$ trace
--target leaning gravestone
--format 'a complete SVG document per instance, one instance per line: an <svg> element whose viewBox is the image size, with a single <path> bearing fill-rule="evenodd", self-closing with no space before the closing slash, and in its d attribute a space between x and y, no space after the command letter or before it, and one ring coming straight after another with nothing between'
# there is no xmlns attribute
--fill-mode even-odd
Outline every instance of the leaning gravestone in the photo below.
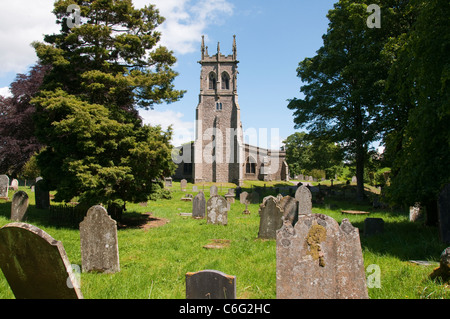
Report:
<svg viewBox="0 0 450 319"><path fill-rule="evenodd" d="M181 180L180 185L182 191L186 191L187 185L187 181L188 180L185 179Z"/></svg>
<svg viewBox="0 0 450 319"><path fill-rule="evenodd" d="M9 177L6 175L0 175L0 198L8 198L9 182Z"/></svg>
<svg viewBox="0 0 450 319"><path fill-rule="evenodd" d="M201 219L205 217L206 209L206 201L205 196L203 192L200 192L194 197L193 202L192 217L194 218Z"/></svg>
<svg viewBox="0 0 450 319"><path fill-rule="evenodd" d="M42 179L41 179L36 182L35 187L35 202L36 208L41 209L48 209L50 206L50 194L48 190L47 186L44 180Z"/></svg>
<svg viewBox="0 0 450 319"><path fill-rule="evenodd" d="M442 242L446 243L450 243L450 184L447 184L440 193L438 201L438 213L439 221L440 237Z"/></svg>
<svg viewBox="0 0 450 319"><path fill-rule="evenodd" d="M74 299L83 298L82 294L65 251L62 243L54 239L44 231L32 225L23 223L12 223L5 226L0 229L0 266L7 281L10 286L12 291L17 299Z"/></svg>
<svg viewBox="0 0 450 319"><path fill-rule="evenodd" d="M90 271L109 273L120 272L117 230L117 223L108 214L106 209L103 206L97 205L89 209L83 221L79 224L80 232L81 254L83 272L92 272Z"/></svg>
<svg viewBox="0 0 450 319"><path fill-rule="evenodd" d="M340 225L331 217L321 214L300 215L298 222L293 226L289 223L284 223L281 229L277 231L276 259L277 299L364 299L368 297L363 259L358 229L352 226L348 220L344 219Z"/></svg>
<svg viewBox="0 0 450 319"><path fill-rule="evenodd" d="M244 192L246 191L242 192L241 192L239 196L241 197L239 197L240 199L240 203L243 204L248 204L247 198L249 194L247 193L249 192Z"/></svg>
<svg viewBox="0 0 450 319"><path fill-rule="evenodd" d="M210 188L210 197L218 195L218 190L217 186L213 185Z"/></svg>
<svg viewBox="0 0 450 319"><path fill-rule="evenodd" d="M14 189L12 190L17 191L19 188L19 183L17 179L13 179L11 182L11 186L10 184L11 189Z"/></svg>
<svg viewBox="0 0 450 319"><path fill-rule="evenodd" d="M214 270L205 270L194 273L186 273L186 299L236 299L236 277L228 275L222 272Z"/></svg>
<svg viewBox="0 0 450 319"><path fill-rule="evenodd" d="M295 199L298 203L298 214L300 215L304 215L311 214L312 212L312 195L310 190L305 186L303 185L297 188L295 195Z"/></svg>
<svg viewBox="0 0 450 319"><path fill-rule="evenodd" d="M17 191L13 196L11 207L11 220L16 221L23 221L25 218L26 213L28 208L29 200L27 193L23 191Z"/></svg>
<svg viewBox="0 0 450 319"><path fill-rule="evenodd" d="M212 224L227 225L227 217L229 208L228 207L228 203L224 197L218 195L209 198L207 205L207 223Z"/></svg>
<svg viewBox="0 0 450 319"><path fill-rule="evenodd" d="M284 213L282 209L278 204L277 198L270 196L265 199L264 203L260 205L259 213L260 217L260 224L259 229L258 238L265 239L276 239L276 231L282 227L283 223L283 215Z"/></svg>

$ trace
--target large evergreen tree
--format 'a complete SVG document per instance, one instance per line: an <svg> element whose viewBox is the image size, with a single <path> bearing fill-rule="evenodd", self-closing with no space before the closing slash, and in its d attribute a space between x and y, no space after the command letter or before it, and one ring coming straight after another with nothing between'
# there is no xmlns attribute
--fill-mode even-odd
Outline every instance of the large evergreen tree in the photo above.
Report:
<svg viewBox="0 0 450 319"><path fill-rule="evenodd" d="M164 20L154 6L147 6L142 9L135 9L131 0L82 0L74 1L60 0L55 2L54 12L61 27L60 33L45 36L44 43L33 43L41 63L52 66L51 72L46 76L39 95L32 101L36 106L36 133L41 142L47 146L37 157L39 167L50 188L57 191L55 201L69 201L76 196L80 196L80 201L89 204L106 203L119 199L126 201L145 201L152 190L152 181L173 173L175 165L171 160L171 130L164 132L161 128L143 125L138 113L138 107L148 108L163 102L173 102L182 97L183 91L174 90L173 81L177 74L171 68L177 60L166 47L157 46L161 35L155 30ZM70 23L79 12L67 12L68 5L76 3L80 9L80 25L71 27Z"/></svg>

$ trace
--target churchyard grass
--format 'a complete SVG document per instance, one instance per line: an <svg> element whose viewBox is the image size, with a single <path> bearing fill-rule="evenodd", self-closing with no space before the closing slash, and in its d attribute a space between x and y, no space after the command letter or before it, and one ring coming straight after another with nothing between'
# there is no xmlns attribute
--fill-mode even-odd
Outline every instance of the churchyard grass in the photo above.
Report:
<svg viewBox="0 0 450 319"><path fill-rule="evenodd" d="M237 277L237 298L268 299L276 298L276 240L262 240L257 238L259 225L258 204L247 205L252 214L244 216L245 205L239 203L239 199L231 205L227 226L207 225L206 219L196 220L179 214L191 212L193 202L180 200L192 189L192 184L188 184L187 192L181 192L179 183L173 182L173 200L149 201L146 208L138 204L127 204L127 210L124 214L124 223L151 211L153 218L170 220L164 226L147 229L142 229L129 223L129 227L119 227L118 233L120 265L121 271L113 274L81 273L81 289L86 299L174 299L185 298L185 273L209 269L217 270ZM440 254L446 246L439 241L437 228L424 226L422 222L409 223L407 211L375 210L368 204L358 204L348 197L328 199L322 204L313 204L313 212L329 215L340 222L346 217L360 230L366 277L375 273L367 270L369 265L377 265L380 271L378 277L381 288L369 288L369 297L375 299L450 298L450 290L447 285L431 280L428 276L438 264ZM19 187L28 193L30 200L27 222L41 228L63 244L71 264L81 265L80 239L78 227L64 227L52 225L48 220L48 211L34 208L34 195L28 188ZM372 212L369 216L383 218L385 224L383 233L366 238L363 233L365 215L342 215L341 210L362 210ZM11 203L0 200L0 227L9 223ZM0 271L0 299L15 298L2 273ZM207 249L202 247L214 240L226 240L228 246L222 249ZM408 260L428 260L436 263L430 266L415 265ZM225 183L221 189L218 183L219 194L223 196L231 185ZM205 185L205 196L209 199L209 185ZM265 183L257 182L253 186L263 187ZM251 183L246 181L245 188L251 188ZM202 191L202 184L197 188Z"/></svg>

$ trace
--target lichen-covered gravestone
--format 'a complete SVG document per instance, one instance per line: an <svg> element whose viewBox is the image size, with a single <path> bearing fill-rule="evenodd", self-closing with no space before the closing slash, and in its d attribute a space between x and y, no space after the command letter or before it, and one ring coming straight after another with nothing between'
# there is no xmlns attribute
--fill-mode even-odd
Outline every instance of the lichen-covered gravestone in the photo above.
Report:
<svg viewBox="0 0 450 319"><path fill-rule="evenodd" d="M23 221L25 218L26 213L28 208L29 200L27 193L23 191L17 191L13 196L11 207L11 220L16 221Z"/></svg>
<svg viewBox="0 0 450 319"><path fill-rule="evenodd" d="M200 192L194 197L193 202L192 217L194 218L201 219L205 217L206 211L206 201L205 196L203 192Z"/></svg>
<svg viewBox="0 0 450 319"><path fill-rule="evenodd" d="M0 198L8 198L9 182L9 177L6 175L0 175Z"/></svg>
<svg viewBox="0 0 450 319"><path fill-rule="evenodd" d="M218 195L218 190L217 186L213 185L210 188L210 197Z"/></svg>
<svg viewBox="0 0 450 319"><path fill-rule="evenodd" d="M0 266L7 281L10 286L12 291L17 299L79 299L83 297L62 243L54 239L47 233L35 226L23 223L12 223L5 226L0 229Z"/></svg>
<svg viewBox="0 0 450 319"><path fill-rule="evenodd" d="M258 238L265 239L276 239L276 231L282 227L283 223L283 215L284 213L281 207L280 207L276 198L272 196L267 196L263 202L260 206L259 212L260 218L260 224L259 229Z"/></svg>
<svg viewBox="0 0 450 319"><path fill-rule="evenodd" d="M236 299L236 277L228 275L219 271L213 270L205 270L194 273L186 273L186 299Z"/></svg>
<svg viewBox="0 0 450 319"><path fill-rule="evenodd" d="M207 223L210 224L227 225L228 209L228 203L225 198L219 195L214 196L209 198L207 205Z"/></svg>
<svg viewBox="0 0 450 319"><path fill-rule="evenodd" d="M304 215L311 214L312 212L312 196L311 192L306 186L302 185L297 189L295 194L295 198L298 203L298 214L300 215Z"/></svg>
<svg viewBox="0 0 450 319"><path fill-rule="evenodd" d="M117 229L117 223L108 214L106 210L103 206L97 205L89 209L86 216L79 226L80 230L81 255L82 261L82 268L83 272L95 272L114 273L120 271L119 256Z"/></svg>
<svg viewBox="0 0 450 319"><path fill-rule="evenodd" d="M298 222L293 226L289 223L284 223L281 229L277 231L277 246L276 250L277 258L276 274L277 286L277 298L282 299L364 299L368 298L363 260L358 229L352 226L348 219L343 220L340 226L333 218L320 214L300 215Z"/></svg>

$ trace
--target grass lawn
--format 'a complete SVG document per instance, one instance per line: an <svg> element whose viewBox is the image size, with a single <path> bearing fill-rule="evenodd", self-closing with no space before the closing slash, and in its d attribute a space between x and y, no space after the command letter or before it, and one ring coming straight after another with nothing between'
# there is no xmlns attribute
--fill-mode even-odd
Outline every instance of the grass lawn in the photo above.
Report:
<svg viewBox="0 0 450 319"><path fill-rule="evenodd" d="M243 299L276 299L276 240L258 240L259 218L257 204L248 205L251 215L242 214L245 208L238 200L231 206L227 226L208 225L205 220L196 220L179 214L191 212L192 203L181 201L185 193L180 191L179 183L173 182L173 200L149 201L146 207L136 204L128 204L122 220L128 227L119 227L118 234L121 272L113 274L81 273L81 289L85 299L185 299L185 273L209 269L214 269L237 277L237 297ZM340 223L343 218L348 218L354 226L360 229L362 247L365 267L374 264L379 266L381 288L369 288L369 298L381 299L450 298L450 287L444 283L431 280L428 276L438 264L440 253L447 247L439 241L437 229L408 221L408 213L388 210L375 210L368 204L355 203L348 197L326 199L322 205L313 204L313 213L321 213L333 217ZM71 263L81 265L80 239L77 227L57 227L49 222L48 211L35 209L34 195L28 188L20 187L31 197L27 222L41 228L57 240L62 242ZM371 211L370 217L382 217L385 222L385 233L369 237L362 236L365 216L341 215L343 209ZM149 211L152 218L169 220L162 227L142 228L137 225ZM0 199L0 227L9 223L11 203ZM0 271L0 299L14 298L6 280ZM216 239L229 240L229 246L223 249L206 249L202 247ZM436 266L418 266L408 260L426 260L435 262ZM218 184L219 194L223 195L232 184ZM246 183L247 188L265 186L262 182ZM205 196L209 199L209 184L205 184ZM192 185L188 184L188 194ZM10 190L9 199L14 194Z"/></svg>

